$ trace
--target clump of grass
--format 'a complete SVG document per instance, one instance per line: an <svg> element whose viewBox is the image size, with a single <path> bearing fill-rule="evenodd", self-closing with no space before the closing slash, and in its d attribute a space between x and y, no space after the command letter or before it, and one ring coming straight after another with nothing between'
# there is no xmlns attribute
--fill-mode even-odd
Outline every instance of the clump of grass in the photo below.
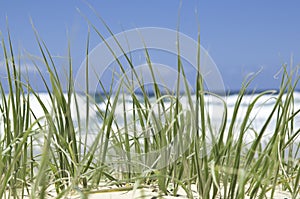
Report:
<svg viewBox="0 0 300 199"><path fill-rule="evenodd" d="M0 106L1 116L1 130L0 153L1 162L0 165L0 180L1 178L0 194L1 198L5 193L6 189L10 190L9 196L10 195L16 196L16 188L21 188L23 194L32 181L33 177L33 165L35 165L32 155L32 137L35 133L35 129L33 128L35 121L31 121L30 116L30 94L25 92L29 86L28 84L21 81L21 77L18 72L19 70L17 61L15 58L10 35L8 38L8 44L9 48L7 48L4 40L2 37L1 41L4 57L7 76L8 93L6 93L1 83L0 86L0 90L1 102Z"/></svg>
<svg viewBox="0 0 300 199"><path fill-rule="evenodd" d="M1 113L0 170L0 198L22 198L26 195L42 198L49 197L53 188L57 198L65 196L75 191L85 197L90 191L106 183L121 186L127 183L133 183L135 187L150 184L158 187L162 193L176 195L181 187L189 198L193 198L192 185L196 184L198 197L203 198L243 198L247 195L253 198L264 198L269 192L272 198L278 186L289 192L293 198L297 198L299 194L300 169L297 160L299 156L299 143L294 142L300 133L300 129L295 129L295 118L300 112L295 105L294 93L299 80L297 68L290 71L284 65L279 92L273 96L275 101L270 114L259 129L253 129L251 116L257 103L263 96L273 93L273 91L266 91L254 96L244 113L240 113L243 100L247 94L247 89L255 75L244 82L238 95L231 118L228 118L228 107L223 97L205 90L204 81L201 73L200 56L198 57L198 70L195 94L189 90L180 54L179 38L177 63L178 81L176 92L172 93L160 87L156 78L147 46L144 46L145 56L153 82L154 97L150 99L142 80L135 69L132 61L104 21L100 18L122 52L132 71L130 75L126 72L125 67L111 49L121 72L120 76L121 82L114 93L112 86L106 91L99 77L99 84L103 91L102 100L105 104L105 109L101 108L89 91L88 80L89 76L89 34L87 39L86 56L86 86L83 96L74 91L72 60L69 47L67 78L68 84L65 91L57 71L59 67L55 62L45 43L41 40L35 30L37 45L40 50L41 57L51 80L46 80L36 62L32 60L44 84L50 105L48 107L39 93L32 88L29 81L22 79L18 61L14 53L10 35L8 41L9 50L2 37L2 46L7 74L8 93L0 83L1 95L0 109ZM224 110L221 121L216 129L214 118L208 110L212 105L206 102L210 95L219 100ZM94 106L100 119L92 143L88 143L91 122L89 118L90 106ZM86 115L85 126L81 122L80 108L77 100L80 96L86 99ZM43 116L38 118L34 112L30 102L34 97L43 111ZM272 120L276 120L271 137L264 146L262 140ZM257 135L250 145L246 146L244 139L249 130ZM141 96L134 92L133 79L137 81L141 90ZM43 147L35 153L37 138L42 138ZM121 107L123 111L122 122L118 120L115 113ZM180 95L180 76L183 76L184 96ZM94 25L90 24L99 37L104 40L103 36ZM129 106L125 99L130 96L132 102ZM200 39L198 39L198 50L200 55ZM211 142L207 142L207 137L211 137ZM113 159L117 153L119 160Z"/></svg>

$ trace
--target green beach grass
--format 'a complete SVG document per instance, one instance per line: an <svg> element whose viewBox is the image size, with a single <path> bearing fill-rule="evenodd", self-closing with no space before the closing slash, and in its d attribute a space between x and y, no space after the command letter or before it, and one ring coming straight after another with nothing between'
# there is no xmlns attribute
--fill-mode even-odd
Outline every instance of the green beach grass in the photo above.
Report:
<svg viewBox="0 0 300 199"><path fill-rule="evenodd" d="M0 91L1 136L0 145L0 198L64 198L74 194L86 199L89 194L109 186L115 186L114 191L137 189L149 186L155 186L162 195L177 195L179 189L183 189L188 198L228 198L266 198L267 192L272 199L277 189L285 190L294 199L299 198L300 190L299 143L293 143L300 133L300 129L294 129L294 119L300 110L294 108L294 93L299 80L299 74L296 67L282 66L281 84L277 94L272 96L275 101L270 114L259 129L252 129L250 116L258 100L275 91L266 91L256 95L248 105L246 113L241 117L239 113L242 100L247 94L247 88L255 76L246 79L238 94L230 122L228 122L227 105L223 97L206 91L202 74L198 72L195 93L191 93L188 84L184 79L185 88L184 95L187 99L187 104L182 104L178 82L176 93L168 93L156 83L156 77L152 73L155 107L135 69L129 55L124 53L125 58L133 71L132 75L139 80L142 97L134 92L131 83L132 76L127 75L121 62L115 57L124 76L121 85L126 87L127 93L119 86L114 93L112 87L102 95L102 101L106 101L106 108L101 108L90 93L88 83L83 95L75 92L71 51L69 46L68 69L65 77L68 81L66 89L63 88L57 65L45 43L34 30L43 65L47 68L50 82L41 72L37 63L32 60L45 87L50 107L26 78L19 66L21 61L15 53L9 31L7 41L1 36L1 44L6 68L7 78L1 78ZM170 145L175 142L177 143L178 156L171 162L162 167L143 169L148 165L134 165L139 158L151 158L150 152ZM86 99L85 115L89 116L90 106L95 107L100 122L92 142L88 144L89 129L92 124L87 116L83 124L78 101L80 96ZM206 106L207 95L214 96L223 106L224 110L219 128L214 128L214 122ZM115 163L125 167L124 172L115 168L107 158L110 152L111 142L124 152L120 161ZM261 141L270 122L274 117L276 122L273 134L263 147ZM119 100L123 101L124 114L122 123L118 123L115 114ZM250 129L257 135L249 145L245 146L244 139L245 133ZM134 139L140 135L131 135L132 128L137 133L147 132L152 134L152 138ZM177 70L179 75L185 77L184 68L178 51ZM125 104L128 91L132 102L131 113L129 117ZM168 162L170 151L164 151L157 164ZM151 59L146 45L144 50L149 70L152 71ZM103 41L105 38L97 28L90 23L91 27ZM43 111L42 116L36 114L32 108L38 105ZM212 141L208 147L206 138L208 134L212 134ZM88 34L86 49L86 58L90 50ZM179 139L182 133L189 135L191 139ZM115 36L108 26L104 23L111 36ZM3 80L8 86L8 92L4 89ZM198 57L198 71L202 68ZM137 157L132 157L130 151L134 151ZM33 98L38 104L30 104ZM235 125L239 125L239 132L236 131ZM99 85L105 87L99 78ZM154 108L158 109L158 113L153 112ZM35 147L41 148L36 153ZM196 186L196 193L191 189ZM200 35L198 41L200 52ZM39 147L38 142L42 142Z"/></svg>

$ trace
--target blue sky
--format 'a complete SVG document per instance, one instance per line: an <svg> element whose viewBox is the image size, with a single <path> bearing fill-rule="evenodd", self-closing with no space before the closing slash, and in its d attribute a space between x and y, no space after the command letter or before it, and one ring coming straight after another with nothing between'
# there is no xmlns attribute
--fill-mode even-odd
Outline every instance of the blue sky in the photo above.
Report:
<svg viewBox="0 0 300 199"><path fill-rule="evenodd" d="M209 53L218 67L223 78L226 89L233 90L239 89L243 80L248 73L263 69L250 87L260 89L277 88L281 81L273 77L284 63L289 63L293 54L294 65L299 64L300 60L300 14L299 10L300 1L292 0L286 1L262 0L243 1L231 0L223 1L209 0L187 0L182 2L180 18L180 31L196 40L199 23L200 24L201 44ZM77 10L77 7L107 38L109 35L104 27L84 1L79 0L25 1L12 1L0 0L0 30L6 39L6 18L7 16L11 34L16 51L39 54L30 21L30 17L40 35L53 55L63 59L67 55L68 39L71 44L74 71L76 71L84 59L88 25L86 21ZM149 1L133 0L128 1L120 0L93 0L88 1L116 34L128 29L144 27L162 27L176 30L178 22L178 12L180 1L174 0L153 0ZM90 47L94 47L102 41L91 31ZM4 55L0 54L0 63Z"/></svg>

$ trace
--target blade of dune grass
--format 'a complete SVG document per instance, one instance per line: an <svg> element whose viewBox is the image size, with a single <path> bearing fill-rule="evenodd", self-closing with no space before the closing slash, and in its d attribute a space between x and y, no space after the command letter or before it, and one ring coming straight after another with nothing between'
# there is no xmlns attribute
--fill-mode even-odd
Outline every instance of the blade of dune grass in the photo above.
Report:
<svg viewBox="0 0 300 199"><path fill-rule="evenodd" d="M206 134L205 117L204 90L204 86L203 77L201 73L202 69L201 70L200 59L200 31L198 27L197 46L198 46L197 55L197 66L196 89L196 110L195 121L196 133L194 151L195 149L195 159L197 174L198 181L197 186L199 194L203 197L208 197L209 191L208 193L205 189L205 185L209 184L208 179L208 166L206 146ZM201 147L202 151L202 154L199 153ZM199 145L200 142L202 142L202 146ZM203 172L201 172L202 167L203 168Z"/></svg>
<svg viewBox="0 0 300 199"><path fill-rule="evenodd" d="M90 34L90 30L89 28L87 37L86 52L86 82L86 86L85 90L87 94L86 95L86 114L85 129L88 130L89 128L89 111L90 107L89 100L90 102L89 93L89 78L88 73L89 75L89 70L88 65L89 61L88 57L89 53L89 46ZM87 144L87 136L88 134L86 133L85 141L84 145L86 146ZM84 156L86 153L86 147L85 146L84 152ZM78 114L78 116L80 122L80 118Z"/></svg>
<svg viewBox="0 0 300 199"><path fill-rule="evenodd" d="M110 137L111 129L114 117L114 110L116 109L117 101L121 88L121 86L119 86L116 93L116 96L112 104L112 110L107 117L107 123L105 125L107 128L105 133L105 137L103 149L101 161L103 162L101 163L105 163L107 151L108 151L108 144Z"/></svg>

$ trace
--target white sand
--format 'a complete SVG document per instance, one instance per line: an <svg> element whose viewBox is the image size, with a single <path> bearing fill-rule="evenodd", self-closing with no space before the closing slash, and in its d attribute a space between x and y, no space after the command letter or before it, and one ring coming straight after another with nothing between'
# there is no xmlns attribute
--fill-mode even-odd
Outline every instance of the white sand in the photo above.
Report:
<svg viewBox="0 0 300 199"><path fill-rule="evenodd" d="M97 194L95 190L94 193L88 195L88 199L99 199L97 198L106 199L142 199L140 198L147 199L154 199L158 198L167 199L179 199L188 198L186 194L183 189L179 189L178 194L177 196L173 196L169 195L168 196L161 194L154 188L144 188L140 189L127 191L119 191L100 193L100 191ZM276 190L273 198L276 199L291 199L291 195L288 192L284 191ZM196 187L194 184L192 188L193 190L193 194L195 199L199 199L199 197L195 191ZM219 199L223 198L220 193L222 193L222 189L218 194L217 199ZM267 198L270 198L271 193L267 193ZM246 196L245 199L250 199L250 196ZM298 198L296 199L300 199L300 194ZM73 198L80 198L79 196Z"/></svg>

